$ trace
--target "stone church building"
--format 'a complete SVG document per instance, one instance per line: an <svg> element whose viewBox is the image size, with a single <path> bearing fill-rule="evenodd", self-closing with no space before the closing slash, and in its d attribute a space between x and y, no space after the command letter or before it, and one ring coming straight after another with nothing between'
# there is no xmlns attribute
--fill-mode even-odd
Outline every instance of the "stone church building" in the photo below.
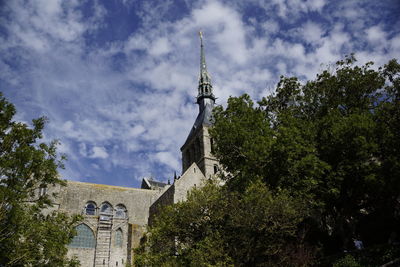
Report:
<svg viewBox="0 0 400 267"><path fill-rule="evenodd" d="M49 190L59 193L53 208L70 213L80 214L84 216L83 222L76 226L77 234L69 245L68 255L77 257L83 267L104 266L114 267L123 266L134 258L133 249L138 246L147 226L151 221L152 215L156 214L160 207L166 205L186 200L187 193L191 188L201 185L205 179L212 177L218 171L218 163L211 153L212 141L208 133L211 122L212 111L215 101L210 77L207 71L202 37L200 33L201 46L200 53L200 74L198 88L197 104L199 105L199 113L189 134L181 149L182 157L182 173L179 178L175 177L172 184L167 184L144 178L142 182L141 188L133 188L69 181L65 187L56 187Z"/></svg>

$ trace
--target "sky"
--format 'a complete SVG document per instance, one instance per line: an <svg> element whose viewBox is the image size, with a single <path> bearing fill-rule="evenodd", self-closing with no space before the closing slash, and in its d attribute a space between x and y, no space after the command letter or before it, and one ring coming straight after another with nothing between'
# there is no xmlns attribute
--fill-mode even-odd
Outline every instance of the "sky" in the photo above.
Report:
<svg viewBox="0 0 400 267"><path fill-rule="evenodd" d="M49 121L44 131L43 141L60 140L58 152L66 154L65 170L59 170L63 179L123 186L139 187L143 176L165 182L181 172L181 157L180 150L193 124L198 112L196 101L200 56L198 30L203 31L207 64L218 104L225 105L228 97L248 93L255 101L273 92L280 76L297 76L303 81L316 78L316 74L354 51L359 64L374 60L376 68L400 56L400 0L329 1L325 0L207 0L203 1L175 0L146 1L134 0L0 0L0 92L18 108L15 120L31 124L32 119L45 115Z"/></svg>

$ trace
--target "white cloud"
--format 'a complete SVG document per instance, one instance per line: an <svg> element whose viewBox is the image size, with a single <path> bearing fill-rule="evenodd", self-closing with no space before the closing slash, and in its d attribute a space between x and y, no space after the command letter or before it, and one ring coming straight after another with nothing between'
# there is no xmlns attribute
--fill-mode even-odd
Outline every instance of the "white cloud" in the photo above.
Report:
<svg viewBox="0 0 400 267"><path fill-rule="evenodd" d="M374 43L381 42L385 42L386 40L386 33L382 30L380 26L376 25L365 30L366 34L367 34L367 38L370 42Z"/></svg>
<svg viewBox="0 0 400 267"><path fill-rule="evenodd" d="M164 37L165 38L160 38L154 41L149 51L150 55L155 57L160 56L169 52L170 52L171 47L170 46L168 39Z"/></svg>
<svg viewBox="0 0 400 267"><path fill-rule="evenodd" d="M175 170L179 170L180 168L180 162L178 162L175 156L171 153L166 151L162 151L155 154L154 156L156 160L161 162L167 165L173 169Z"/></svg>
<svg viewBox="0 0 400 267"><path fill-rule="evenodd" d="M304 40L305 41L308 43L315 44L319 44L321 40L321 38L324 33L324 32L321 26L318 24L311 21L307 21L303 26L302 33Z"/></svg>
<svg viewBox="0 0 400 267"><path fill-rule="evenodd" d="M92 152L90 156L88 157L92 158L96 158L105 159L109 157L109 155L106 150L106 148L100 146L96 146L92 148Z"/></svg>
<svg viewBox="0 0 400 267"><path fill-rule="evenodd" d="M264 95L268 86L275 83L281 74L314 78L322 63L331 63L356 50L360 58L381 62L400 54L400 37L384 27L383 22L370 23L366 9L360 3L349 1L332 3L321 0L311 1L288 0L252 1L252 7L258 11L248 16L248 1L228 1L210 0L187 3L188 12L175 15L174 1L146 2L122 1L123 7L134 13L119 30L131 27L127 36L110 40L106 39L108 35L117 36L117 31L107 27L111 24L108 11L97 0L93 3L77 1L28 2L17 0L5 4L9 17L0 19L8 34L0 37L0 79L10 88L7 94L15 98L22 110L20 118L26 121L44 114L51 118L47 129L49 138L58 138L63 143L59 150L68 154L70 160L63 176L76 179L106 175L119 169L128 170L135 179L180 169L180 149L197 115L196 97L199 60L199 42L196 31L203 29L207 61L218 103L224 104L227 98L246 92L258 99ZM90 5L84 13L82 5ZM313 18L304 17L312 11ZM140 21L133 21L139 15Z"/></svg>

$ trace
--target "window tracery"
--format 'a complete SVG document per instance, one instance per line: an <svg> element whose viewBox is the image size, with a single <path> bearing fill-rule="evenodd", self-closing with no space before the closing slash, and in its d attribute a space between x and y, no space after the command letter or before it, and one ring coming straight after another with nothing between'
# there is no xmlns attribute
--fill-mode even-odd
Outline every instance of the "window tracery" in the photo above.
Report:
<svg viewBox="0 0 400 267"><path fill-rule="evenodd" d="M126 218L127 214L126 216L127 211L124 205L120 204L119 203L116 207L115 217L118 218Z"/></svg>
<svg viewBox="0 0 400 267"><path fill-rule="evenodd" d="M88 215L96 215L96 208L97 208L95 203L93 202L88 202L85 207L85 214Z"/></svg>
<svg viewBox="0 0 400 267"><path fill-rule="evenodd" d="M95 248L95 241L94 234L90 227L85 224L80 224L75 228L77 233L77 234L72 240L69 246L79 248Z"/></svg>

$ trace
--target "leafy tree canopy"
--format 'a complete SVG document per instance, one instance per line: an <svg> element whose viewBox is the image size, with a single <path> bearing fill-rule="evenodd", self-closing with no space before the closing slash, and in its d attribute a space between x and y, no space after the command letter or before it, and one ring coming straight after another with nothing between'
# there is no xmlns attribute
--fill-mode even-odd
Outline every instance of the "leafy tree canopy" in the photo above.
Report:
<svg viewBox="0 0 400 267"><path fill-rule="evenodd" d="M302 84L295 78L281 77L274 95L263 98L256 108L248 95L229 99L227 108L218 107L215 111L215 125L211 132L216 144L215 153L229 174L225 178L229 187L233 190L243 190L247 185L250 178L258 177L272 190L286 189L292 195L306 200L314 212L309 216L314 222L314 235L309 240L316 244L322 244L323 251L327 254L354 249L354 240L362 240L365 247L399 241L400 148L400 66L396 60L391 60L384 67L373 69L372 61L362 66L355 66L356 59L352 55L336 63L334 69L317 75L316 79Z"/></svg>
<svg viewBox="0 0 400 267"><path fill-rule="evenodd" d="M32 128L23 123L14 121L13 118L16 112L15 107L0 94L0 265L5 266L77 266L77 261L66 259L67 250L66 246L72 238L74 233L74 224L80 219L76 217L70 217L63 213L57 212L46 212L46 208L50 208L54 195L44 194L39 194L39 189L43 190L51 186L62 185L66 183L59 179L57 168L63 167L62 162L63 158L58 158L56 151L57 141L49 143L39 143L46 120L45 118L34 119Z"/></svg>
<svg viewBox="0 0 400 267"><path fill-rule="evenodd" d="M291 197L285 192L273 193L261 182L254 182L241 194L230 191L212 181L208 181L205 187L193 190L189 195L187 201L170 206L163 210L152 227L143 246L137 249L136 264L140 266L272 266L281 265L286 266L290 263L296 262L300 264L308 261L312 254L307 249L298 235L297 227L303 218L306 210L302 202Z"/></svg>
<svg viewBox="0 0 400 267"><path fill-rule="evenodd" d="M187 202L170 206L163 211L149 231L147 241L138 251L137 264L148 266L157 266L164 262L172 265L195 266L294 266L315 265L328 266L336 261L336 266L379 266L400 256L399 242L400 208L400 65L393 59L381 68L374 68L371 62L357 67L355 57L351 55L336 63L331 69L318 74L315 80L302 83L295 77L281 77L274 94L264 98L256 105L248 95L229 98L227 108L220 106L214 110L215 123L210 133L215 142L214 153L222 166L221 178L226 182L224 186L207 186L191 193ZM362 241L363 250L356 250L355 241ZM351 252L351 256L342 255L344 251Z"/></svg>

